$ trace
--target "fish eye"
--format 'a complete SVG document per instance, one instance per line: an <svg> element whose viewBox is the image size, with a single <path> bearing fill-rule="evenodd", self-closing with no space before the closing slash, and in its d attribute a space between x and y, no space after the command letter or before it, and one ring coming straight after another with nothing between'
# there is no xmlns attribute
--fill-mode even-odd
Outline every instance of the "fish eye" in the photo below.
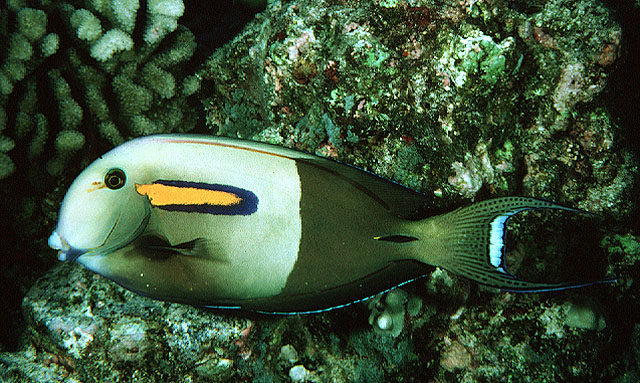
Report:
<svg viewBox="0 0 640 383"><path fill-rule="evenodd" d="M107 171L104 178L104 184L110 189L115 190L119 189L123 187L126 181L126 176L123 170L116 168L114 168Z"/></svg>

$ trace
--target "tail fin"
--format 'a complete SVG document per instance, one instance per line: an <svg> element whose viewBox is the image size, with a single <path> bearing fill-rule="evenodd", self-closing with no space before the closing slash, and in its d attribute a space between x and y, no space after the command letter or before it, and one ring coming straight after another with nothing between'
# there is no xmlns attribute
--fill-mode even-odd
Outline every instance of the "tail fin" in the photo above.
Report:
<svg viewBox="0 0 640 383"><path fill-rule="evenodd" d="M548 201L524 197L506 197L484 201L452 212L439 217L448 228L447 233L440 238L448 249L446 256L438 261L437 265L484 285L509 291L522 292L537 292L554 291L587 286L595 284L615 281L617 277L591 282L574 284L570 283L552 284L530 282L522 280L507 271L505 262L504 241L507 221L514 215L523 211L539 209L560 209L585 214L593 214L588 212L561 206Z"/></svg>

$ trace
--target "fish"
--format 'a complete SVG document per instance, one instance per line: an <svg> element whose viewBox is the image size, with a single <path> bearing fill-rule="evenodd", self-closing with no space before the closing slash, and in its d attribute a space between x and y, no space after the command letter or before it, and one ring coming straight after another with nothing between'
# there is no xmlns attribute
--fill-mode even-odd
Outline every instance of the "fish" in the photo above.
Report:
<svg viewBox="0 0 640 383"><path fill-rule="evenodd" d="M374 174L334 160L270 144L222 137L184 134L150 135L130 140L99 157L77 176L62 199L56 226L47 242L61 261L74 261L138 294L155 299L205 307L279 314L311 313L347 306L426 276L439 267L488 287L517 292L545 292L580 287L614 280L614 278L588 283L542 283L523 280L507 271L505 260L505 236L507 220L523 210L556 209L577 213L589 213L544 200L527 197L503 197L478 202L441 215L428 216L426 195Z"/></svg>

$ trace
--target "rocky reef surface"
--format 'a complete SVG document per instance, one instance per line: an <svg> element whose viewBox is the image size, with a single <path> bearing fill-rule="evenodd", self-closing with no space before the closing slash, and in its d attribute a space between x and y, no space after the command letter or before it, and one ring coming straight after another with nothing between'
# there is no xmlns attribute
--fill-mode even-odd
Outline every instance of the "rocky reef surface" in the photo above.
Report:
<svg viewBox="0 0 640 383"><path fill-rule="evenodd" d="M158 131L218 134L276 143L344 161L415 188L432 197L433 213L449 210L472 200L515 194L542 197L597 213L604 218L548 213L516 217L509 225L509 270L529 279L594 280L606 274L627 276L615 284L553 294L519 294L491 292L441 270L375 299L324 314L284 317L213 311L148 299L131 293L77 265L57 265L16 298L23 299L24 332L18 349L0 354L0 380L12 382L32 381L317 382L494 382L637 381L640 374L640 312L638 287L640 246L633 220L637 217L637 156L626 126L620 126L605 99L626 59L625 31L605 4L588 0L506 1L273 0L234 39L201 62L193 62L196 38L182 22L179 1L122 2L136 12L114 12L116 2L10 1L1 11L0 32L8 45L1 59L0 167L4 216L16 223L8 231L17 238L8 249L14 260L7 275L28 257L40 260L37 267L48 268L56 256L43 248L62 195L74 177L97 153L127 138ZM117 28L121 43L100 47L98 42ZM169 26L151 27L164 6ZM27 193L14 193L17 184L31 185ZM172 53L180 59L165 62Z"/></svg>

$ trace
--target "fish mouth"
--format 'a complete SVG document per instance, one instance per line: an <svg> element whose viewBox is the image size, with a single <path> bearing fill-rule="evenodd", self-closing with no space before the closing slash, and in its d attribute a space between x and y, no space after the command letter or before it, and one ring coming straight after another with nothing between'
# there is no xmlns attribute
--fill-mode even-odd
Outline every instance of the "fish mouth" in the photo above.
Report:
<svg viewBox="0 0 640 383"><path fill-rule="evenodd" d="M101 245L87 249L82 249L71 246L64 237L58 234L57 230L53 231L48 240L49 247L55 250L58 250L58 259L61 261L75 261L80 257L84 255L100 255L107 254L127 245L141 235L148 223L149 219L149 214L146 214L144 218L131 236L120 243L110 247L106 247L105 244L111 236L119 221L120 215L116 218L109 232Z"/></svg>
<svg viewBox="0 0 640 383"><path fill-rule="evenodd" d="M48 243L49 247L55 250L58 250L58 259L61 261L75 261L79 257L87 252L86 250L75 248L69 245L67 241L56 232L58 231L54 231L48 239Z"/></svg>
<svg viewBox="0 0 640 383"><path fill-rule="evenodd" d="M57 230L54 230L48 240L49 247L55 250L58 250L58 259L61 261L68 261L72 262L77 260L81 256L88 253L99 254L107 252L98 250L103 248L105 244L113 232L119 220L120 215L118 215L102 244L96 247L88 249L81 249L71 246L65 238L58 234Z"/></svg>

